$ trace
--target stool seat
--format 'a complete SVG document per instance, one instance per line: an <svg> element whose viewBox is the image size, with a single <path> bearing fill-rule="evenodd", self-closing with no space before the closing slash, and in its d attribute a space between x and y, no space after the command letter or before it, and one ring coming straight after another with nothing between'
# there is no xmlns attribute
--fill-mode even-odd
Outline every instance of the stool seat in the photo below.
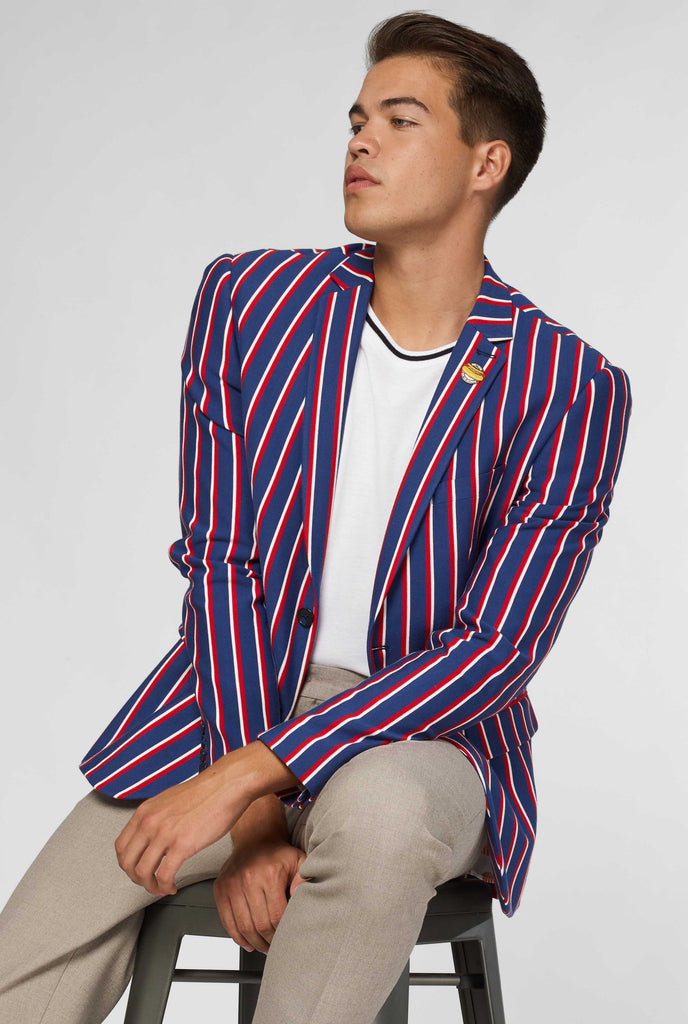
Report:
<svg viewBox="0 0 688 1024"><path fill-rule="evenodd" d="M455 973L410 973L408 963L373 1024L401 1024L408 1021L409 985L452 985L458 989L461 1020L466 1024L505 1024L493 922L491 887L475 878L464 876L438 886L435 896L429 901L417 944L450 942ZM183 936L188 934L229 938L221 923L215 904L212 878L181 888L176 894L162 898L147 908L138 941L135 965L124 1024L162 1024L172 982L212 982L239 984L238 1024L251 1024L257 1001L266 955L257 951L249 953L240 947L239 970L176 969L177 957Z"/></svg>

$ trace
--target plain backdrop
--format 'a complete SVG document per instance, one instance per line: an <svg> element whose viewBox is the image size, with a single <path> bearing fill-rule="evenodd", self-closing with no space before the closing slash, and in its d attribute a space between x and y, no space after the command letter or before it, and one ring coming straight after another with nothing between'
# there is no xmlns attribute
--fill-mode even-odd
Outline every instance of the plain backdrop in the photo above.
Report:
<svg viewBox="0 0 688 1024"><path fill-rule="evenodd" d="M166 557L177 532L177 438L179 362L193 296L204 265L221 252L261 247L332 246L354 239L343 229L341 183L350 106L362 82L364 40L373 23L405 7L373 1L232 4L215 0L130 2L27 0L4 11L2 134L2 584L1 903L60 820L88 790L76 764L116 710L176 638L184 583ZM550 126L542 157L525 186L489 230L485 250L498 274L629 372L635 401L627 448L607 530L560 638L529 689L541 727L533 743L539 802L539 834L521 905L512 920L495 911L504 996L509 1024L677 1020L685 1010L686 906L682 856L685 844L686 403L685 279L686 271L684 6L672 4L492 0L492 4L440 4L429 10L509 42L530 63L545 97ZM165 1022L186 1022L194 1012L234 1020L234 987L184 985L173 990ZM453 990L414 989L411 1020L432 1010L438 1024L458 1020L458 998ZM239 949L230 939L185 941L182 963L235 965ZM447 969L449 946L416 949L411 969ZM124 1020L122 1002L107 1023Z"/></svg>

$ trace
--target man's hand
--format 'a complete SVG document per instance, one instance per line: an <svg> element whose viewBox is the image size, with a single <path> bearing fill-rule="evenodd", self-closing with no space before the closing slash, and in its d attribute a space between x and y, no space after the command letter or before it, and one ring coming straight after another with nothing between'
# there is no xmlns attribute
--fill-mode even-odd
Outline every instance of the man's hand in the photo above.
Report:
<svg viewBox="0 0 688 1024"><path fill-rule="evenodd" d="M236 847L222 868L214 884L214 896L223 927L236 943L249 951L255 949L266 954L287 904L287 890L290 896L304 880L298 870L306 855L304 851L279 838L273 839L265 838L256 843Z"/></svg>
<svg viewBox="0 0 688 1024"><path fill-rule="evenodd" d="M175 876L182 863L195 853L207 847L227 833L256 798L282 789L288 785L300 785L299 780L269 748L258 740L219 759L202 773L143 802L137 809L114 843L119 864L131 879L155 896L176 893Z"/></svg>

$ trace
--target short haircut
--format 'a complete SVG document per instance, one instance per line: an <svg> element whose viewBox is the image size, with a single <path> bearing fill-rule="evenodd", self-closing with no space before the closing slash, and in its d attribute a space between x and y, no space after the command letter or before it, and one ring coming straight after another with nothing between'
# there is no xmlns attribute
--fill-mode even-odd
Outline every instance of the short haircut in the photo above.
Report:
<svg viewBox="0 0 688 1024"><path fill-rule="evenodd" d="M366 49L366 64L368 69L386 58L396 56L424 56L439 70L451 76L454 82L448 101L458 115L461 137L467 145L473 146L480 142L502 139L510 146L512 159L496 200L493 216L517 193L538 159L544 141L546 118L543 100L537 83L525 60L504 43L443 18L418 11L409 11L391 17L377 24L370 33Z"/></svg>

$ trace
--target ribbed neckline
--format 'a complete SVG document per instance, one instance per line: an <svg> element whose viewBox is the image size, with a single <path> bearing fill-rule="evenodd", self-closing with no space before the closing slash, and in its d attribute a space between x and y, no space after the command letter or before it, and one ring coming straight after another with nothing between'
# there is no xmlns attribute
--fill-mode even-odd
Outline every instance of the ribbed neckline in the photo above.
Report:
<svg viewBox="0 0 688 1024"><path fill-rule="evenodd" d="M437 358L448 355L452 350L454 346L452 345L432 350L415 353L400 347L385 330L371 308L369 306L366 316L366 321L389 350L397 357L403 360L412 361L423 361Z"/></svg>

